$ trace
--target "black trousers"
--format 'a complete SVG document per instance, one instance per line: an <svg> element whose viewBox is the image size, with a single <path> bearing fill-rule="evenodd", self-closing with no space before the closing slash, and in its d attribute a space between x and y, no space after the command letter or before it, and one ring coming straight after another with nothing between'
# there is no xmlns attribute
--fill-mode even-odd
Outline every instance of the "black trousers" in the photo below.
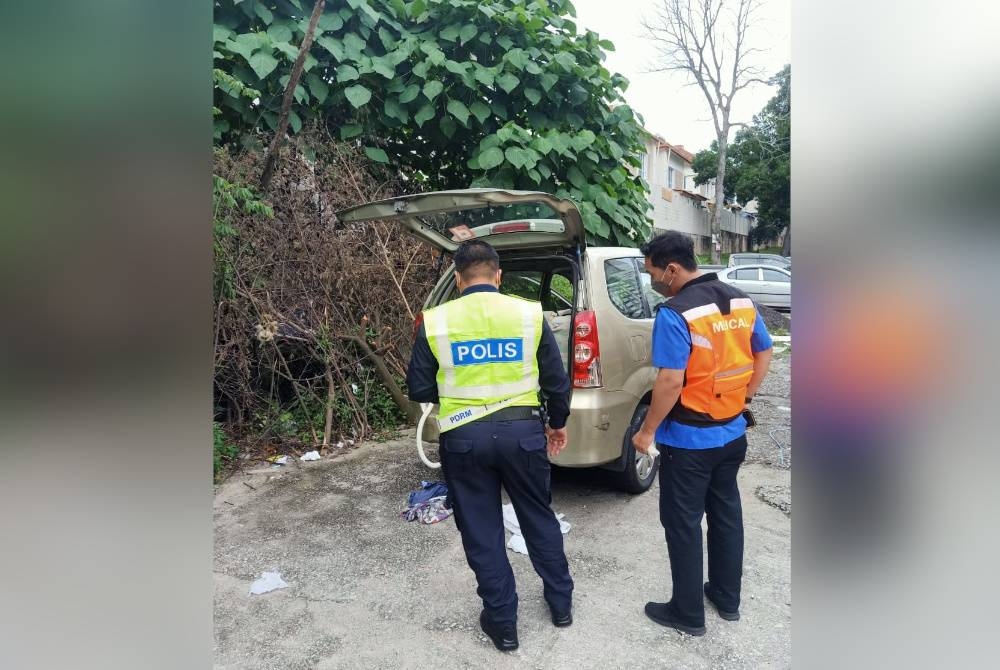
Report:
<svg viewBox="0 0 1000 670"><path fill-rule="evenodd" d="M487 418L444 432L441 438L441 461L468 563L476 575L479 595L491 619L498 623L515 623L517 619L517 598L514 577L507 555L501 503L501 485L506 490L517 515L533 567L543 581L545 598L551 609L561 612L570 610L573 589L559 524L550 506L550 469L543 426L539 420L495 421Z"/></svg>
<svg viewBox="0 0 1000 670"><path fill-rule="evenodd" d="M745 434L721 447L709 449L686 449L661 445L660 490L660 519L665 530L673 587L671 609L674 616L683 623L694 626L703 626L705 621L703 587L702 517L707 515L708 577L716 601L722 610L733 611L739 609L744 543L741 500L737 484L737 473L746 456L747 442Z"/></svg>

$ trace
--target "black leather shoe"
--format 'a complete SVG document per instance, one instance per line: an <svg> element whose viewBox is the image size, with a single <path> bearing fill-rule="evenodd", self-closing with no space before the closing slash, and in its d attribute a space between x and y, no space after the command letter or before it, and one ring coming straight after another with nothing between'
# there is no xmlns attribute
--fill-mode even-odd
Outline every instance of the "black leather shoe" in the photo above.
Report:
<svg viewBox="0 0 1000 670"><path fill-rule="evenodd" d="M550 611L553 625L557 627L569 627L573 622L571 610L569 610L563 613L559 613L555 611Z"/></svg>
<svg viewBox="0 0 1000 670"><path fill-rule="evenodd" d="M741 618L738 609L735 611L725 611L720 608L712 595L713 591L709 582L704 583L704 592L706 597L716 610L719 616L723 619L729 621L737 621Z"/></svg>
<svg viewBox="0 0 1000 670"><path fill-rule="evenodd" d="M693 636L701 636L705 634L706 630L705 626L695 627L684 624L674 619L669 607L669 603L662 603L648 602L645 606L645 613L650 619L663 626L670 627Z"/></svg>
<svg viewBox="0 0 1000 670"><path fill-rule="evenodd" d="M492 641L495 647L501 651L512 651L518 649L519 644L515 625L509 624L502 626L494 623L489 617L486 611L482 610L480 617L480 625L482 629Z"/></svg>

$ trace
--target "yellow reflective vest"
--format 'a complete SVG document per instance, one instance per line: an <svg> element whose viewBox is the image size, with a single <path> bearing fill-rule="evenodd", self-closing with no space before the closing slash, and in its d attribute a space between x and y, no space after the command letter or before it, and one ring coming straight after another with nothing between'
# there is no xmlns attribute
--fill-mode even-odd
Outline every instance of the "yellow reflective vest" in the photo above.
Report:
<svg viewBox="0 0 1000 670"><path fill-rule="evenodd" d="M509 406L539 406L539 373L537 351L542 332L543 318L541 304L489 291L470 293L424 312L424 326L430 349L438 363L437 377L440 431L444 432Z"/></svg>

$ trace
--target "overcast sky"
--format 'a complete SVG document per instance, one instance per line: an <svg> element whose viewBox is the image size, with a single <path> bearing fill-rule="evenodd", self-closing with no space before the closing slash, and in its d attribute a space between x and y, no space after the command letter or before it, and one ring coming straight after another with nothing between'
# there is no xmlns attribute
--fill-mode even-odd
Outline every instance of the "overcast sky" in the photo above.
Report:
<svg viewBox="0 0 1000 670"><path fill-rule="evenodd" d="M697 86L686 86L681 74L647 72L656 64L657 54L652 42L646 38L640 22L643 15L652 17L652 11L661 0L571 0L577 10L577 23L581 31L586 28L599 33L602 39L611 39L617 50L609 53L605 65L611 71L623 74L631 82L625 93L626 100L643 118L647 128L673 144L683 145L693 153L708 147L715 135L708 106L703 94ZM756 63L763 67L769 77L790 61L790 0L763 0L758 29L752 39L752 46L763 49L763 53L755 54ZM757 85L737 93L732 121L750 121L774 94L774 87Z"/></svg>

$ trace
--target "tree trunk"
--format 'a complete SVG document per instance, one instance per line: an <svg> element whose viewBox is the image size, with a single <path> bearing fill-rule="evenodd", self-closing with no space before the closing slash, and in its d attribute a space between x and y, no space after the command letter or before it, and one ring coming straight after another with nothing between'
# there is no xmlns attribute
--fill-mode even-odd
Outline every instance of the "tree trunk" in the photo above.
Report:
<svg viewBox="0 0 1000 670"><path fill-rule="evenodd" d="M717 166L715 204L711 225L711 233L718 242L719 246L712 244L711 251L712 264L721 264L721 246L722 242L721 225L722 212L725 204L725 183L728 142L728 126L717 136L718 150L718 161Z"/></svg>
<svg viewBox="0 0 1000 670"><path fill-rule="evenodd" d="M786 228L783 242L782 251L782 255L787 257L791 255L790 240L791 235L790 228L790 223Z"/></svg>
<svg viewBox="0 0 1000 670"><path fill-rule="evenodd" d="M295 91L302 73L305 58L313 42L316 27L325 5L325 0L317 0L315 5L297 57L294 63L288 83L285 90L276 131L266 157L260 183L260 191L265 193L273 174L278 152L287 132L289 114Z"/></svg>

